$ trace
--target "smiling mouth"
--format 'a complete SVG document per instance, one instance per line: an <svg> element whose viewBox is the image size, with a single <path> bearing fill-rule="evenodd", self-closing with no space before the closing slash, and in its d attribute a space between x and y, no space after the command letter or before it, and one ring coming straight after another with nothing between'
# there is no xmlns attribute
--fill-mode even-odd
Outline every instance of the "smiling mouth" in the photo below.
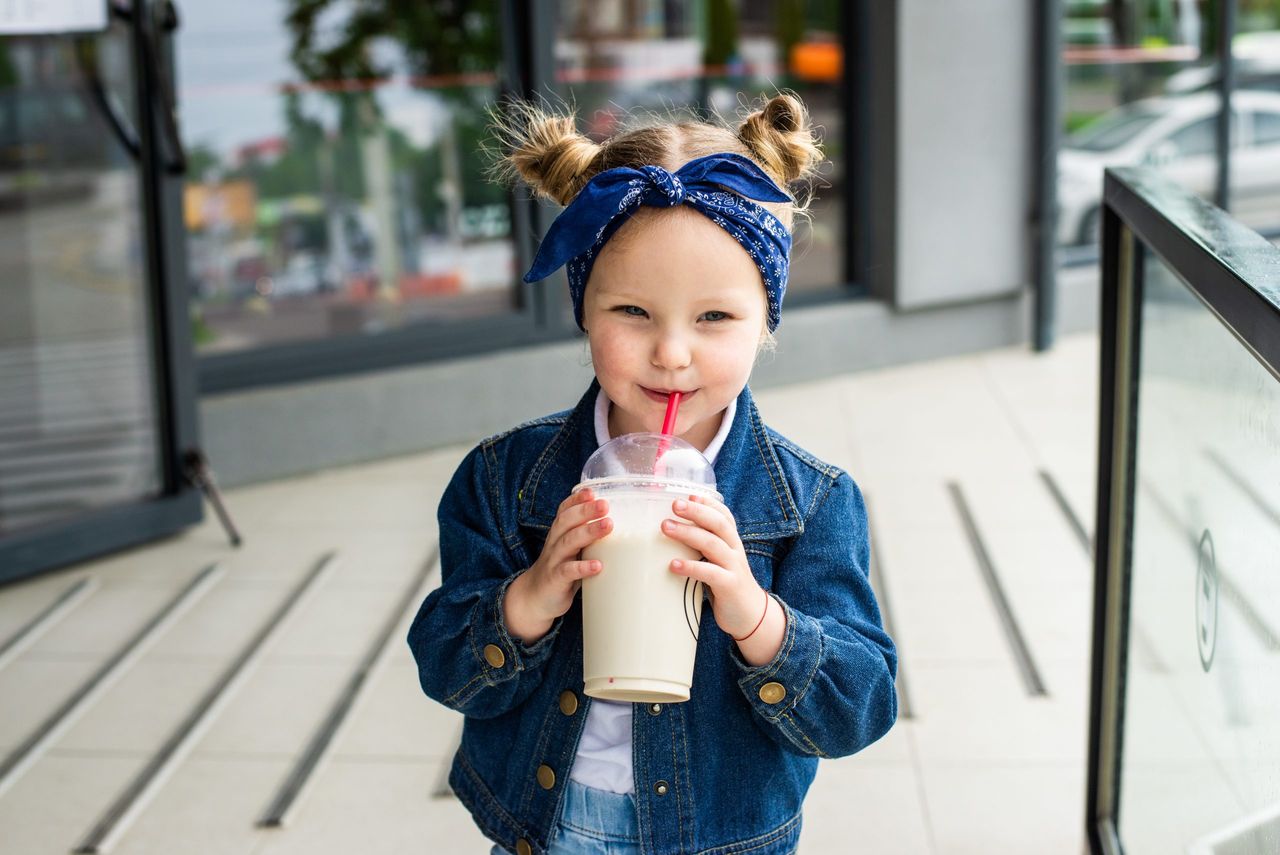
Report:
<svg viewBox="0 0 1280 855"><path fill-rule="evenodd" d="M640 387L645 393L645 394L653 400L664 404L668 401L670 392L668 391L661 391L642 386ZM682 392L682 402L694 395L698 390L696 389L691 391ZM670 390L673 391L681 391L679 390Z"/></svg>

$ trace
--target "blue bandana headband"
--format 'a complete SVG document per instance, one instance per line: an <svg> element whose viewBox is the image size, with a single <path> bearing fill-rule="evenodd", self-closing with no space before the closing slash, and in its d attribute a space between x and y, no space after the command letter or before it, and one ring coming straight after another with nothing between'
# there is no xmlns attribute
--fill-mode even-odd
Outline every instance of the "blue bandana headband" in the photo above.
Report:
<svg viewBox="0 0 1280 855"><path fill-rule="evenodd" d="M619 167L596 174L553 222L539 248L532 266L523 278L526 283L540 281L565 264L577 325L583 328L583 301L589 274L601 248L641 205L670 208L683 203L701 212L737 240L758 266L766 289L768 306L768 330L777 328L788 276L791 235L781 221L753 201L787 202L792 200L751 160L738 154L723 153L696 158L672 173L659 166Z"/></svg>

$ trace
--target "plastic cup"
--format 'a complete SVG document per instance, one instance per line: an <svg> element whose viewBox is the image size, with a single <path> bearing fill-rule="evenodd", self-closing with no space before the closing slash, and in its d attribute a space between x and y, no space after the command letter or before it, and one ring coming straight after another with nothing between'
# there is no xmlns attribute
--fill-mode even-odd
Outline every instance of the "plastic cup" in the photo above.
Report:
<svg viewBox="0 0 1280 855"><path fill-rule="evenodd" d="M673 518L671 505L675 499L695 494L719 499L711 465L695 447L677 437L652 433L621 435L602 446L588 459L575 491L587 488L608 501L613 531L583 550L582 557L601 561L603 571L582 581L585 693L592 697L618 701L671 703L689 700L703 603L702 583L670 572L672 559L700 560L701 554L662 533L661 521Z"/></svg>

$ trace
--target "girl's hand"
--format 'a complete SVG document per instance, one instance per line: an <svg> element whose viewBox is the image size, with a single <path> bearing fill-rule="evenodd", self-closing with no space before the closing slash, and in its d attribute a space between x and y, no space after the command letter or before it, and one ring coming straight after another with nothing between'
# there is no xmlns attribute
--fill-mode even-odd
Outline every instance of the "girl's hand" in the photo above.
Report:
<svg viewBox="0 0 1280 855"><path fill-rule="evenodd" d="M570 495L561 503L537 561L508 587L503 605L504 617L509 633L530 645L546 634L555 620L569 610L582 579L601 572L600 562L579 560L580 550L609 534L614 523L607 517L608 501L601 499L597 500L589 488Z"/></svg>
<svg viewBox="0 0 1280 855"><path fill-rule="evenodd" d="M773 603L753 576L732 514L724 504L712 498L691 496L673 502L673 513L694 525L682 524L674 520L665 520L662 525L665 535L701 553L703 561L675 560L671 562L671 572L701 581L708 586L714 616L719 627L735 639L751 636L737 643L750 664L762 664L771 660L780 647L786 622L777 603Z"/></svg>

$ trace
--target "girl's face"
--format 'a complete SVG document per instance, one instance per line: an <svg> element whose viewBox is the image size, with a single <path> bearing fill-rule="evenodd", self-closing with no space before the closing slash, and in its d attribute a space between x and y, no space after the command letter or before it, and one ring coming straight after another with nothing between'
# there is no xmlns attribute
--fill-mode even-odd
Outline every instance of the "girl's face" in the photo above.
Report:
<svg viewBox="0 0 1280 855"><path fill-rule="evenodd" d="M596 376L614 406L610 415L610 434L661 430L669 391L684 392L674 432L703 450L720 426L719 415L746 385L765 326L766 298L759 269L734 238L697 211L679 207L666 209L643 207L609 240L593 267L584 297L584 317Z"/></svg>

